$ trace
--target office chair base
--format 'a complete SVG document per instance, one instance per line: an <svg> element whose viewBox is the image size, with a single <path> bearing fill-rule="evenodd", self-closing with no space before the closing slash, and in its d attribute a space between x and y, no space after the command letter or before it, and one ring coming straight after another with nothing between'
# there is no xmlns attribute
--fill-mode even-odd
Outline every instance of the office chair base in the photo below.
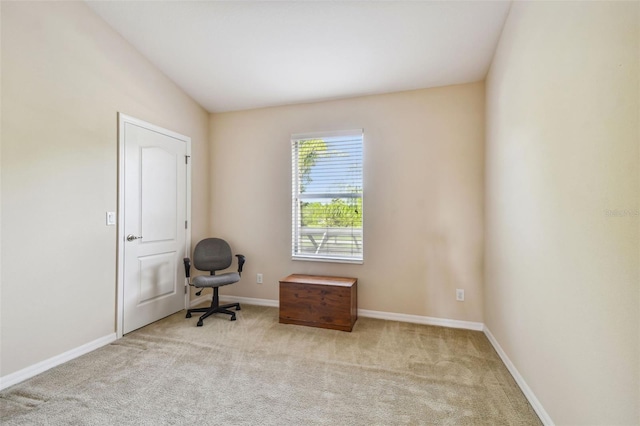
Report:
<svg viewBox="0 0 640 426"><path fill-rule="evenodd" d="M236 321L236 314L228 309L234 307L236 311L242 310L239 303L234 303L223 305L219 305L218 287L214 287L214 291L212 303L210 307L206 308L195 308L187 310L186 318L191 318L193 312L205 312L199 319L196 326L201 327L203 324L203 320L213 314L218 313L223 313L231 316L230 321Z"/></svg>

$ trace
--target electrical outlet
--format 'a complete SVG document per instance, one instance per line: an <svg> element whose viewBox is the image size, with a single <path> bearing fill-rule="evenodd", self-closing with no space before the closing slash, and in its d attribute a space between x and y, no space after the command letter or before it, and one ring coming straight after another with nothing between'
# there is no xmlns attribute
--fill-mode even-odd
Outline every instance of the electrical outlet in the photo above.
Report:
<svg viewBox="0 0 640 426"><path fill-rule="evenodd" d="M464 301L465 299L464 293L464 289L456 289L456 300L459 301Z"/></svg>
<svg viewBox="0 0 640 426"><path fill-rule="evenodd" d="M258 273L257 276L257 281L255 281L259 284L262 284L263 282L263 275L262 273Z"/></svg>

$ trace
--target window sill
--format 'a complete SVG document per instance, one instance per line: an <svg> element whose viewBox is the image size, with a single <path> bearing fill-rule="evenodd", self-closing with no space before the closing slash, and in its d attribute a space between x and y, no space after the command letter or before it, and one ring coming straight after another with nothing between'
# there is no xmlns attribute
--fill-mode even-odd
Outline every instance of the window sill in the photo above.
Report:
<svg viewBox="0 0 640 426"><path fill-rule="evenodd" d="M364 264L363 259L353 259L339 258L319 257L311 256L293 255L291 260L298 261L325 262L326 263L336 263L357 264Z"/></svg>

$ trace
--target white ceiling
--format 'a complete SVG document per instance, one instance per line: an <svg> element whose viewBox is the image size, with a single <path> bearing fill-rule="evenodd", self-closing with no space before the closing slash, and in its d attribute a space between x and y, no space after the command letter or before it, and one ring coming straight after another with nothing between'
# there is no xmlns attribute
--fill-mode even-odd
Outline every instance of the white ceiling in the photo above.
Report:
<svg viewBox="0 0 640 426"><path fill-rule="evenodd" d="M207 110L217 112L308 102L472 82L484 79L510 6L508 1L481 1L273 1L87 1L90 7L145 56Z"/></svg>

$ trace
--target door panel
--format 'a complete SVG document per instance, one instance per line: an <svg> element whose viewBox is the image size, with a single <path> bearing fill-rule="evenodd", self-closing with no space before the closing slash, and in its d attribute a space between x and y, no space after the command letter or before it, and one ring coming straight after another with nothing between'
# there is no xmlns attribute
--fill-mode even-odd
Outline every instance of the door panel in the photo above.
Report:
<svg viewBox="0 0 640 426"><path fill-rule="evenodd" d="M185 301L184 292L184 272L178 267L186 253L186 231L185 226L187 207L187 168L185 161L187 146L186 142L170 135L135 124L124 122L124 237L123 286L123 333L127 333L183 309ZM127 241L126 235L137 237Z"/></svg>
<svg viewBox="0 0 640 426"><path fill-rule="evenodd" d="M177 190L178 172L176 165L176 156L158 147L142 147L140 152L141 161L141 230L144 237L144 243L158 242L164 240L176 240L177 207L179 203Z"/></svg>
<svg viewBox="0 0 640 426"><path fill-rule="evenodd" d="M175 279L176 275L175 254L171 252L143 257L139 257L139 262L138 269L140 274L139 291L139 305L155 300L162 297L171 297L184 287L179 287Z"/></svg>

